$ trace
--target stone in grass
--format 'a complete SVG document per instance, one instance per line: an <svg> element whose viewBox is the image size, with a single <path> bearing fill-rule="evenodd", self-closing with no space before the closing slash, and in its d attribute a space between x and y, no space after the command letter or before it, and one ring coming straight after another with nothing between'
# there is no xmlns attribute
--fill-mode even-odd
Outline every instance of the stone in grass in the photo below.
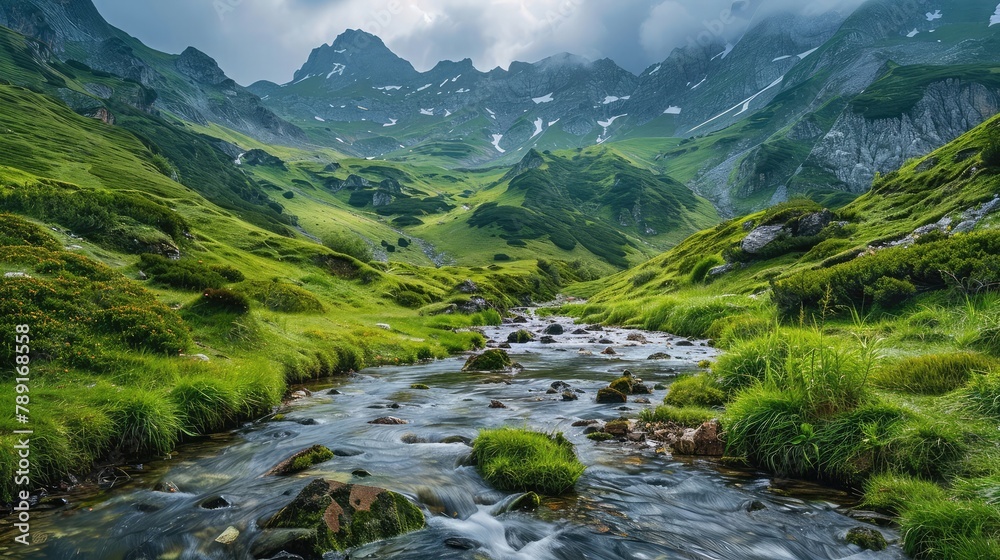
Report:
<svg viewBox="0 0 1000 560"><path fill-rule="evenodd" d="M535 339L535 335L524 329L522 329L515 332L509 334L507 342L511 344L522 344L530 342Z"/></svg>
<svg viewBox="0 0 1000 560"><path fill-rule="evenodd" d="M883 535L878 531L874 529L866 527L855 527L848 531L846 538L847 542L866 550L879 551L884 551L887 547L887 543Z"/></svg>
<svg viewBox="0 0 1000 560"><path fill-rule="evenodd" d="M599 390L596 397L596 402L599 404L612 404L627 403L627 396L621 392L611 388L605 388Z"/></svg>
<svg viewBox="0 0 1000 560"><path fill-rule="evenodd" d="M317 558L332 550L341 551L368 543L390 538L423 528L426 523L422 511L405 497L382 488L348 484L316 478L304 488L295 499L263 524L266 533L270 530L295 530L285 535L291 540L272 539L272 551L257 550L256 552L275 552L283 550L309 558Z"/></svg>
<svg viewBox="0 0 1000 560"><path fill-rule="evenodd" d="M482 354L471 356L464 365L463 371L488 372L508 372L512 370L514 366L513 362L506 351L497 349L487 351Z"/></svg>
<svg viewBox="0 0 1000 560"><path fill-rule="evenodd" d="M289 475L304 471L316 464L330 460L334 457L334 453L329 449L322 445L316 445L300 451L283 461L268 471L264 476L282 476Z"/></svg>

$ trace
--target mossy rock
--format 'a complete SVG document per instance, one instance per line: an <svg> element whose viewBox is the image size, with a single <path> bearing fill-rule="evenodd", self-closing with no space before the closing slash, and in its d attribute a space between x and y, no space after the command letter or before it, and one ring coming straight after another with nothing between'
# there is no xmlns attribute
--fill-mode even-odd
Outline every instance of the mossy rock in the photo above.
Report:
<svg viewBox="0 0 1000 560"><path fill-rule="evenodd" d="M616 439L616 436L605 432L594 432L587 435L587 438L594 441L601 442Z"/></svg>
<svg viewBox="0 0 1000 560"><path fill-rule="evenodd" d="M887 549L887 543L883 535L877 530L867 527L857 527L848 531L846 538L847 542L866 550L881 551Z"/></svg>
<svg viewBox="0 0 1000 560"><path fill-rule="evenodd" d="M506 351L499 349L485 351L483 354L471 356L463 367L463 371L492 372L503 372L510 371L513 367L513 363Z"/></svg>
<svg viewBox="0 0 1000 560"><path fill-rule="evenodd" d="M418 384L411 384L410 388L414 390L429 390L430 388L429 386L425 384L421 384L417 383Z"/></svg>
<svg viewBox="0 0 1000 560"><path fill-rule="evenodd" d="M629 395L633 394L634 378L626 377L622 377L612 382L608 387L625 395Z"/></svg>
<svg viewBox="0 0 1000 560"><path fill-rule="evenodd" d="M348 484L316 478L306 486L291 503L283 508L263 524L263 529L303 529L315 532L297 539L284 550L310 558L318 558L330 550L341 551L368 543L390 538L423 528L425 524L424 512L403 496L382 488Z"/></svg>
<svg viewBox="0 0 1000 560"><path fill-rule="evenodd" d="M535 339L535 335L529 331L522 329L517 331L510 334L507 339L508 343L515 344L522 344L530 342Z"/></svg>
<svg viewBox="0 0 1000 560"><path fill-rule="evenodd" d="M600 404L612 404L627 403L627 396L623 393L617 390L610 388L599 389L596 399L596 402Z"/></svg>
<svg viewBox="0 0 1000 560"><path fill-rule="evenodd" d="M264 476L280 476L293 474L301 472L315 465L329 460L334 457L334 453L326 447L321 445L316 445L300 451L280 463L267 472Z"/></svg>

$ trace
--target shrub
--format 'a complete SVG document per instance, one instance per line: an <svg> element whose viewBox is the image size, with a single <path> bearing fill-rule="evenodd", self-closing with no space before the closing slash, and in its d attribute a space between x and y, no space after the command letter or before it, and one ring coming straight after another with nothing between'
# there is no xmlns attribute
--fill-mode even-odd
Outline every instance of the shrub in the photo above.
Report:
<svg viewBox="0 0 1000 560"><path fill-rule="evenodd" d="M965 386L970 380L975 372L988 372L993 366L993 361L985 356L969 352L959 352L946 354L931 354L905 359L894 365L886 367L874 377L875 383L884 388L917 394L938 395L950 392Z"/></svg>
<svg viewBox="0 0 1000 560"><path fill-rule="evenodd" d="M773 287L773 298L781 313L787 316L795 316L803 309L816 309L823 306L835 312L857 306L873 299L876 294L891 300L911 292L906 285L888 282L887 278L908 282L917 291L939 290L948 287L951 278L974 279L976 283L986 286L1000 282L1000 269L990 256L1000 254L1000 231L986 230L914 246L884 249L872 254L824 269L810 270L776 282ZM877 291L880 284L884 291Z"/></svg>
<svg viewBox="0 0 1000 560"><path fill-rule="evenodd" d="M699 407L704 408L719 407L725 404L725 394L715 381L706 375L680 377L670 385L668 393L664 399L665 404L677 407Z"/></svg>
<svg viewBox="0 0 1000 560"><path fill-rule="evenodd" d="M523 429L505 428L482 430L474 442L472 456L479 470L487 481L499 490L510 491L534 491L550 495L559 495L573 487L586 467L578 461L571 443L560 434L548 435Z"/></svg>
<svg viewBox="0 0 1000 560"><path fill-rule="evenodd" d="M198 302L198 305L209 310L228 313L245 314L250 311L250 301L245 295L226 289L212 289L210 288L204 291Z"/></svg>
<svg viewBox="0 0 1000 560"><path fill-rule="evenodd" d="M885 308L892 308L897 306L912 296L916 293L916 289L914 285L908 281L889 277L878 278L874 285L865 288L865 294L872 298L873 302L878 305Z"/></svg>
<svg viewBox="0 0 1000 560"><path fill-rule="evenodd" d="M371 249L367 243L360 237L349 233L335 233L327 235L323 239L323 244L328 248L336 252L350 256L362 262L370 262L373 258L373 254Z"/></svg>
<svg viewBox="0 0 1000 560"><path fill-rule="evenodd" d="M400 237L397 242L397 245L402 248L406 248L410 246L411 242L408 239Z"/></svg>
<svg viewBox="0 0 1000 560"><path fill-rule="evenodd" d="M499 254L495 254L493 260L496 262L507 262L512 260L512 259L509 255L502 253L497 253Z"/></svg>
<svg viewBox="0 0 1000 560"><path fill-rule="evenodd" d="M640 419L647 422L672 422L687 427L695 428L717 416L717 412L711 409L691 406L685 407L680 407L665 405L656 407L656 409L645 409L640 412Z"/></svg>
<svg viewBox="0 0 1000 560"><path fill-rule="evenodd" d="M295 195L293 191L285 191L282 195L285 199L292 200L295 196Z"/></svg>
<svg viewBox="0 0 1000 560"><path fill-rule="evenodd" d="M324 307L318 298L307 290L298 287L281 281L275 281L263 282L249 282L245 287L246 293L253 299L272 311L287 313L311 313L324 311Z"/></svg>
<svg viewBox="0 0 1000 560"><path fill-rule="evenodd" d="M238 269L229 265L212 265L210 270L218 274L230 282L236 283L237 282L243 282L245 279L245 275Z"/></svg>
<svg viewBox="0 0 1000 560"><path fill-rule="evenodd" d="M173 288L185 290L203 290L207 288L218 289L222 288L228 281L219 273L198 262L190 260L172 260L161 256L149 254L140 255L139 267L156 283Z"/></svg>

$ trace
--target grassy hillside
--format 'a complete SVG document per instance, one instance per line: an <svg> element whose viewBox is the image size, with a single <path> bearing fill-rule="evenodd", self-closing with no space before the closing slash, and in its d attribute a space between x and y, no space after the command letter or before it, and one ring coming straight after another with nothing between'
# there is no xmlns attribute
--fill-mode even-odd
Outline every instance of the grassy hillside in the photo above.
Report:
<svg viewBox="0 0 1000 560"><path fill-rule="evenodd" d="M15 325L30 327L31 408L33 484L56 483L69 472L85 476L95 462L166 454L180 440L264 414L282 398L289 383L385 363L410 363L480 346L483 336L465 328L500 321L498 311L529 298L552 298L561 279L574 279L573 271L560 265L532 260L477 268L422 268L402 263L365 263L296 233L298 220L277 203L283 193L243 170L211 146L213 140L172 122L110 101L117 125L79 115L38 87L0 86L0 209L0 299L3 303L0 360L15 363ZM4 479L11 481L12 456L3 457ZM467 278L476 284L475 295L457 289ZM0 388L14 394L13 378L8 376ZM8 482L0 490L7 500L13 487ZM4 432L18 428L7 418Z"/></svg>
<svg viewBox="0 0 1000 560"><path fill-rule="evenodd" d="M706 375L684 384L686 390L666 399L671 406L720 405L709 415L720 415L727 432L727 453L780 475L816 478L857 488L867 506L899 517L906 551L916 558L968 559L997 557L1000 545L1000 515L995 488L1000 487L997 424L1000 420L1000 294L1000 212L988 213L975 223L976 212L1000 205L1000 159L997 155L1000 118L994 119L934 153L876 181L872 191L837 211L831 224L815 235L789 235L751 253L742 242L755 227L776 226L798 231L822 208L812 201L799 200L702 231L645 265L598 282L577 285L569 291L590 300L560 310L586 321L636 326L714 339L726 352ZM711 269L729 262L729 271L715 276ZM677 410L668 406L657 413L666 419Z"/></svg>

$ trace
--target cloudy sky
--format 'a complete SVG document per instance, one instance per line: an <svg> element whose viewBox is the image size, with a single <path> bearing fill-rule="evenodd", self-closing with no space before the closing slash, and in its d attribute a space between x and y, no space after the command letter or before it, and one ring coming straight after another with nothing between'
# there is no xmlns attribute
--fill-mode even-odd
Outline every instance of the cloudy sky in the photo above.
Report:
<svg viewBox="0 0 1000 560"><path fill-rule="evenodd" d="M593 59L608 57L634 73L666 58L672 49L707 33L737 36L746 28L747 19L780 9L811 10L850 9L863 0L735 0L739 17L728 16L734 0L435 0L172 0L168 2L138 2L134 0L93 0L100 11L110 22L160 50L177 54L190 44L214 57L231 77L245 85L264 78L279 83L288 82L314 47L331 42L346 29L362 29L380 36L394 52L412 63L419 70L429 70L438 60L471 58L479 70L507 67L512 60L533 62L558 52L569 52Z"/></svg>

